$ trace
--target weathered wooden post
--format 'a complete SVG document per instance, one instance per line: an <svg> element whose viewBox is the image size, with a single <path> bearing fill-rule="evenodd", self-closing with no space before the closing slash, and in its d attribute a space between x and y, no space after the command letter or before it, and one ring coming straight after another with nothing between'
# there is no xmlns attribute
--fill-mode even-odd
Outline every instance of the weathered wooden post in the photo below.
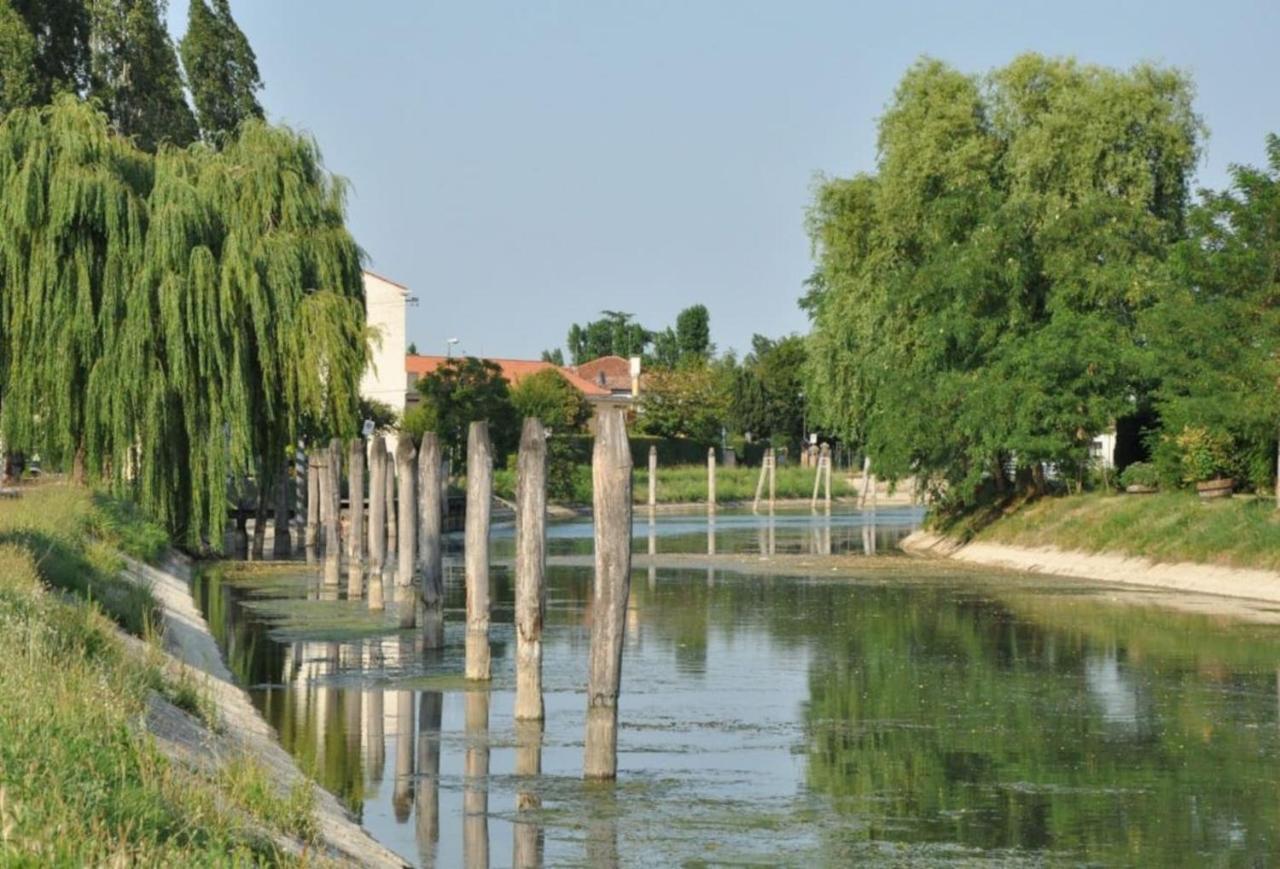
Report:
<svg viewBox="0 0 1280 869"><path fill-rule="evenodd" d="M342 467L342 440L333 437L329 444L328 466L330 477L330 494L331 500L329 518L329 525L326 529L326 536L332 531L331 536L327 537L325 544L330 558L339 559L341 554L340 531L341 527Z"/></svg>
<svg viewBox="0 0 1280 869"><path fill-rule="evenodd" d="M516 819L513 825L513 866L517 869L539 869L543 864L543 851L544 839L541 826L531 819L522 816L541 807L542 802L536 790L518 787L516 794ZM541 775L541 764L543 729L541 721L518 721L516 725L516 743L514 773L516 777L524 781L531 781Z"/></svg>
<svg viewBox="0 0 1280 869"><path fill-rule="evenodd" d="M392 799L394 814L397 820L402 823L408 819L413 800L414 768L415 754L413 692L409 690L396 691L396 705L395 776Z"/></svg>
<svg viewBox="0 0 1280 869"><path fill-rule="evenodd" d="M348 459L348 496L349 508L348 553L349 562L359 568L363 566L366 537L364 527L364 473L366 444L362 438L356 438L349 444Z"/></svg>
<svg viewBox="0 0 1280 869"><path fill-rule="evenodd" d="M651 512L656 508L656 496L658 453L656 446L651 445L649 450L648 459L648 506Z"/></svg>
<svg viewBox="0 0 1280 869"><path fill-rule="evenodd" d="M630 582L632 513L632 461L622 410L612 408L601 411L597 417L593 462L595 561L590 652L588 667L588 708L585 746L584 777L590 779L614 779L616 774L617 706L620 686L622 647Z"/></svg>
<svg viewBox="0 0 1280 869"><path fill-rule="evenodd" d="M273 558L281 560L289 558L292 552L292 544L290 528L290 506L292 499L293 482L290 476L287 462L276 487L276 500L274 518Z"/></svg>
<svg viewBox="0 0 1280 869"><path fill-rule="evenodd" d="M542 628L545 605L545 568L547 489L547 443L545 429L539 420L527 417L524 421L518 457L517 474L515 547L515 617L517 638L515 718L519 720L541 720L544 716L542 684Z"/></svg>
<svg viewBox="0 0 1280 869"><path fill-rule="evenodd" d="M825 494L824 496L826 512L830 512L832 503L831 488L832 464L833 464L831 450L829 444L823 444L820 455L819 461L822 475L824 479Z"/></svg>
<svg viewBox="0 0 1280 869"><path fill-rule="evenodd" d="M266 489L264 480L259 479L255 481L255 502L254 525L250 557L254 561L262 561L264 557L268 514L271 512L269 505L272 499L272 493Z"/></svg>
<svg viewBox="0 0 1280 869"><path fill-rule="evenodd" d="M768 454L769 470L769 509L771 513L774 512L776 504L776 450L771 447Z"/></svg>
<svg viewBox="0 0 1280 869"><path fill-rule="evenodd" d="M319 552L328 555L332 546L330 534L330 527L333 502L331 491L331 482L329 452L327 447L317 451L317 494L319 502L319 521L320 525L317 535L317 548Z"/></svg>
<svg viewBox="0 0 1280 869"><path fill-rule="evenodd" d="M488 725L490 698L488 690L466 691L465 708L465 733L467 742L464 759L464 800L463 863L465 867L489 867L488 804L488 783L490 752L488 741Z"/></svg>
<svg viewBox="0 0 1280 869"><path fill-rule="evenodd" d="M392 449L388 446L385 484L384 491L386 518L386 526L384 530L386 535L386 543L384 567L384 571L390 571L392 567L392 561L398 550L398 532L396 499L397 489L395 471L395 455ZM404 438L402 433L398 439Z"/></svg>
<svg viewBox="0 0 1280 869"><path fill-rule="evenodd" d="M716 452L714 447L708 448L707 463L708 485L708 498L707 503L709 513L715 513L717 503L716 482Z"/></svg>
<svg viewBox="0 0 1280 869"><path fill-rule="evenodd" d="M817 501L823 477L823 463L820 456L816 461L810 461L810 465L815 467L815 473L813 489L811 499L811 512L816 513ZM802 451L802 455L809 456L809 450Z"/></svg>
<svg viewBox="0 0 1280 869"><path fill-rule="evenodd" d="M769 470L769 454L767 451L763 454L760 474L757 484L753 500L753 513L758 514L759 504Z"/></svg>
<svg viewBox="0 0 1280 869"><path fill-rule="evenodd" d="M416 450L411 438L403 435L398 442L395 456L397 472L398 502L398 552L396 582L397 590L412 589L417 553L416 543L417 525L417 486Z"/></svg>
<svg viewBox="0 0 1280 869"><path fill-rule="evenodd" d="M863 508L867 501L870 477L870 472L871 462L869 456L864 456L863 470L861 488L859 499L859 509Z"/></svg>
<svg viewBox="0 0 1280 869"><path fill-rule="evenodd" d="M444 486L442 482L442 450L437 432L428 432L423 435L418 457L419 491L419 511L418 552L423 614L423 638L425 648L440 648L443 644L443 556L442 547Z"/></svg>
<svg viewBox="0 0 1280 869"><path fill-rule="evenodd" d="M387 454L384 436L376 433L371 440L369 454L370 480L368 504L369 510L368 543L370 573L380 573L384 565L386 554L386 506L384 494L386 486L387 464Z"/></svg>
<svg viewBox="0 0 1280 869"><path fill-rule="evenodd" d="M488 549L491 511L493 465L491 445L487 421L473 421L469 426L467 466L467 496L465 526L465 572L467 627L465 641L465 674L467 679L486 680L490 678L489 622L490 618L489 557Z"/></svg>
<svg viewBox="0 0 1280 869"><path fill-rule="evenodd" d="M309 559L314 557L319 531L320 508L319 457L314 450L307 453L306 497L307 511L304 538L304 543Z"/></svg>

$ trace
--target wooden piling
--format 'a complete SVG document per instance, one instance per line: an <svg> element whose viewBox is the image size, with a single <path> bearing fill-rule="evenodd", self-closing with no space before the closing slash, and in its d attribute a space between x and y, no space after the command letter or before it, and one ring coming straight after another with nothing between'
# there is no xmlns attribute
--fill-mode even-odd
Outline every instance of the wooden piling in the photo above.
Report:
<svg viewBox="0 0 1280 869"><path fill-rule="evenodd" d="M350 564L358 568L363 566L366 536L364 528L364 477L366 444L362 438L356 438L350 442L348 453L348 492L349 514L348 539L348 556Z"/></svg>
<svg viewBox="0 0 1280 869"><path fill-rule="evenodd" d="M326 544L328 558L339 559L341 554L341 537L340 533L341 523L342 471L342 441L336 437L329 442L328 457L329 489L330 500L329 521L326 527Z"/></svg>
<svg viewBox="0 0 1280 869"><path fill-rule="evenodd" d="M648 459L648 506L651 511L656 507L656 491L657 477L658 455L657 447L651 445L649 450Z"/></svg>
<svg viewBox="0 0 1280 869"><path fill-rule="evenodd" d="M824 497L826 512L830 513L832 498L831 494L832 456L829 444L823 444L821 449L819 461L821 475L824 479L825 493Z"/></svg>
<svg viewBox="0 0 1280 869"><path fill-rule="evenodd" d="M519 450L517 472L515 548L515 616L517 636L515 718L519 720L541 720L544 716L542 684L542 629L545 606L545 563L547 496L547 445L545 429L539 420L527 417L524 421Z"/></svg>
<svg viewBox="0 0 1280 869"><path fill-rule="evenodd" d="M776 468L777 462L775 449L770 448L768 455L768 470L769 476L768 480L769 492L769 509L771 513L775 510L776 500Z"/></svg>
<svg viewBox="0 0 1280 869"><path fill-rule="evenodd" d="M423 434L418 457L419 496L418 535L418 549L424 644L426 648L440 648L443 644L443 601L444 595L442 547L444 486L442 482L442 452L439 437L434 431Z"/></svg>
<svg viewBox="0 0 1280 869"><path fill-rule="evenodd" d="M416 487L417 483L416 450L411 438L403 435L398 442L395 455L398 496L398 550L396 584L398 591L412 588L417 554L416 545L417 523L417 500ZM407 607L412 612L413 606Z"/></svg>
<svg viewBox="0 0 1280 869"><path fill-rule="evenodd" d="M280 560L290 558L292 551L292 544L290 528L290 506L292 499L293 482L290 476L287 462L276 485L276 499L274 517L273 558Z"/></svg>
<svg viewBox="0 0 1280 869"><path fill-rule="evenodd" d="M814 482L811 499L811 512L816 513L817 502L821 484L824 476L822 457L818 457L817 461L810 461L810 465L815 467L815 473ZM801 455L809 456L810 452L806 449Z"/></svg>
<svg viewBox="0 0 1280 869"><path fill-rule="evenodd" d="M330 459L328 447L318 450L317 459L317 495L319 503L319 530L317 534L317 551L328 556L331 546L331 536L330 525L334 520L332 516L333 499L331 492Z"/></svg>
<svg viewBox="0 0 1280 869"><path fill-rule="evenodd" d="M271 511L269 506L272 500L272 494L264 485L265 481L260 478L255 484L255 503L254 524L250 556L252 561L262 561L265 554L265 544L268 516Z"/></svg>
<svg viewBox="0 0 1280 869"><path fill-rule="evenodd" d="M588 665L588 708L585 746L584 777L590 779L616 779L617 704L620 686L622 647L630 585L632 506L632 462L623 413L620 409L610 408L601 411L597 417L593 463L595 562L590 653Z"/></svg>
<svg viewBox="0 0 1280 869"><path fill-rule="evenodd" d="M763 456L760 472L753 500L753 513L758 513L759 504L762 494L768 473L769 459L769 455L767 451Z"/></svg>
<svg viewBox="0 0 1280 869"><path fill-rule="evenodd" d="M465 572L467 627L465 641L465 674L467 679L486 680L490 678L489 622L490 618L489 561L488 545L489 541L493 467L492 450L487 421L475 421L470 424L468 439L467 470L467 497L465 523Z"/></svg>
<svg viewBox="0 0 1280 869"><path fill-rule="evenodd" d="M864 456L862 480L861 489L859 499L859 508L864 507L867 501L870 477L870 472L871 462L869 456Z"/></svg>
<svg viewBox="0 0 1280 869"><path fill-rule="evenodd" d="M309 555L313 556L319 533L320 521L320 509L319 456L314 450L307 453L306 497L307 511L304 538L304 545Z"/></svg>
<svg viewBox="0 0 1280 869"><path fill-rule="evenodd" d="M396 499L397 489L395 471L395 459L393 450L388 445L386 472L384 491L386 518L386 544L384 566L384 571L391 571L398 548L398 532Z"/></svg>
<svg viewBox="0 0 1280 869"><path fill-rule="evenodd" d="M708 448L707 463L708 485L707 505L709 513L714 513L717 505L716 480L716 452L714 447Z"/></svg>
<svg viewBox="0 0 1280 869"><path fill-rule="evenodd" d="M371 584L375 576L380 576L386 558L385 503L386 471L387 457L384 436L376 433L370 443L369 457L370 475L369 498L369 524L368 528L369 570Z"/></svg>

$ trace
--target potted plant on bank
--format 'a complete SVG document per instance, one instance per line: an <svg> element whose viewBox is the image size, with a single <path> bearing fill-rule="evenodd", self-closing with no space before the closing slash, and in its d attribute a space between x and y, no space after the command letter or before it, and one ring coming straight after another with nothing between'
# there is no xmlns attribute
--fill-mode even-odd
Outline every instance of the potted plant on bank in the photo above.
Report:
<svg viewBox="0 0 1280 869"><path fill-rule="evenodd" d="M1200 497L1206 499L1229 497L1233 494L1235 482L1231 475L1232 463L1232 440L1228 434L1201 426L1186 426L1175 440L1180 451L1184 481L1195 485Z"/></svg>
<svg viewBox="0 0 1280 869"><path fill-rule="evenodd" d="M1146 462L1136 462L1127 466L1120 474L1119 481L1125 492L1129 494L1152 494L1158 491L1158 472L1155 466Z"/></svg>

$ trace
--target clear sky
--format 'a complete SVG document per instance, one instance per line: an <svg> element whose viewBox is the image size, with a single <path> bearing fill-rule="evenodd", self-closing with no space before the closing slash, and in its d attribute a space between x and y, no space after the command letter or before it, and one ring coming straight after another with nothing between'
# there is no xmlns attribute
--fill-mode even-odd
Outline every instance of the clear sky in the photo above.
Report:
<svg viewBox="0 0 1280 869"><path fill-rule="evenodd" d="M422 353L442 353L450 336L471 354L527 358L562 343L570 323L594 318L602 308L629 311L649 328L663 328L689 303L707 304L717 346L744 349L755 331L773 336L807 329L796 302L812 263L803 220L816 173L843 175L874 168L875 123L904 69L925 53L969 72L984 72L1029 49L1123 68L1147 59L1187 69L1198 84L1198 109L1211 129L1199 182L1220 187L1232 162L1262 162L1264 134L1280 130L1280 84L1274 58L1280 39L1280 1L1147 0L800 2L594 0L510 3L407 0L233 0L233 10L258 54L269 116L315 135L330 169L351 181L350 225L375 270L410 286L419 300L407 328ZM187 0L169 0L175 38L185 27Z"/></svg>

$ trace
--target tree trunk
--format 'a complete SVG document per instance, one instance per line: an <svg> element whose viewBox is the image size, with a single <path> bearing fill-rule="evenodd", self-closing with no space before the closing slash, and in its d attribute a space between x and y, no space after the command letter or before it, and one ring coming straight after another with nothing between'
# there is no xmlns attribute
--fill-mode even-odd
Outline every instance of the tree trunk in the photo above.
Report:
<svg viewBox="0 0 1280 869"><path fill-rule="evenodd" d="M486 680L490 678L489 621L490 617L489 562L488 544L489 540L493 466L492 451L487 421L475 421L470 424L468 440L467 473L467 498L465 522L465 569L467 625L465 643L465 674L467 679Z"/></svg>
<svg viewBox="0 0 1280 869"><path fill-rule="evenodd" d="M542 630L545 606L545 568L547 489L547 446L545 430L540 420L529 418L524 421L519 453L517 475L515 546L515 618L517 635L515 719L540 720L544 717L542 683Z"/></svg>
<svg viewBox="0 0 1280 869"><path fill-rule="evenodd" d="M622 647L630 585L632 510L632 462L623 413L618 409L606 409L597 416L593 466L595 541L595 571L593 591L590 654L588 665L588 708L585 747L584 777L590 779L616 779L617 705L620 687Z"/></svg>

